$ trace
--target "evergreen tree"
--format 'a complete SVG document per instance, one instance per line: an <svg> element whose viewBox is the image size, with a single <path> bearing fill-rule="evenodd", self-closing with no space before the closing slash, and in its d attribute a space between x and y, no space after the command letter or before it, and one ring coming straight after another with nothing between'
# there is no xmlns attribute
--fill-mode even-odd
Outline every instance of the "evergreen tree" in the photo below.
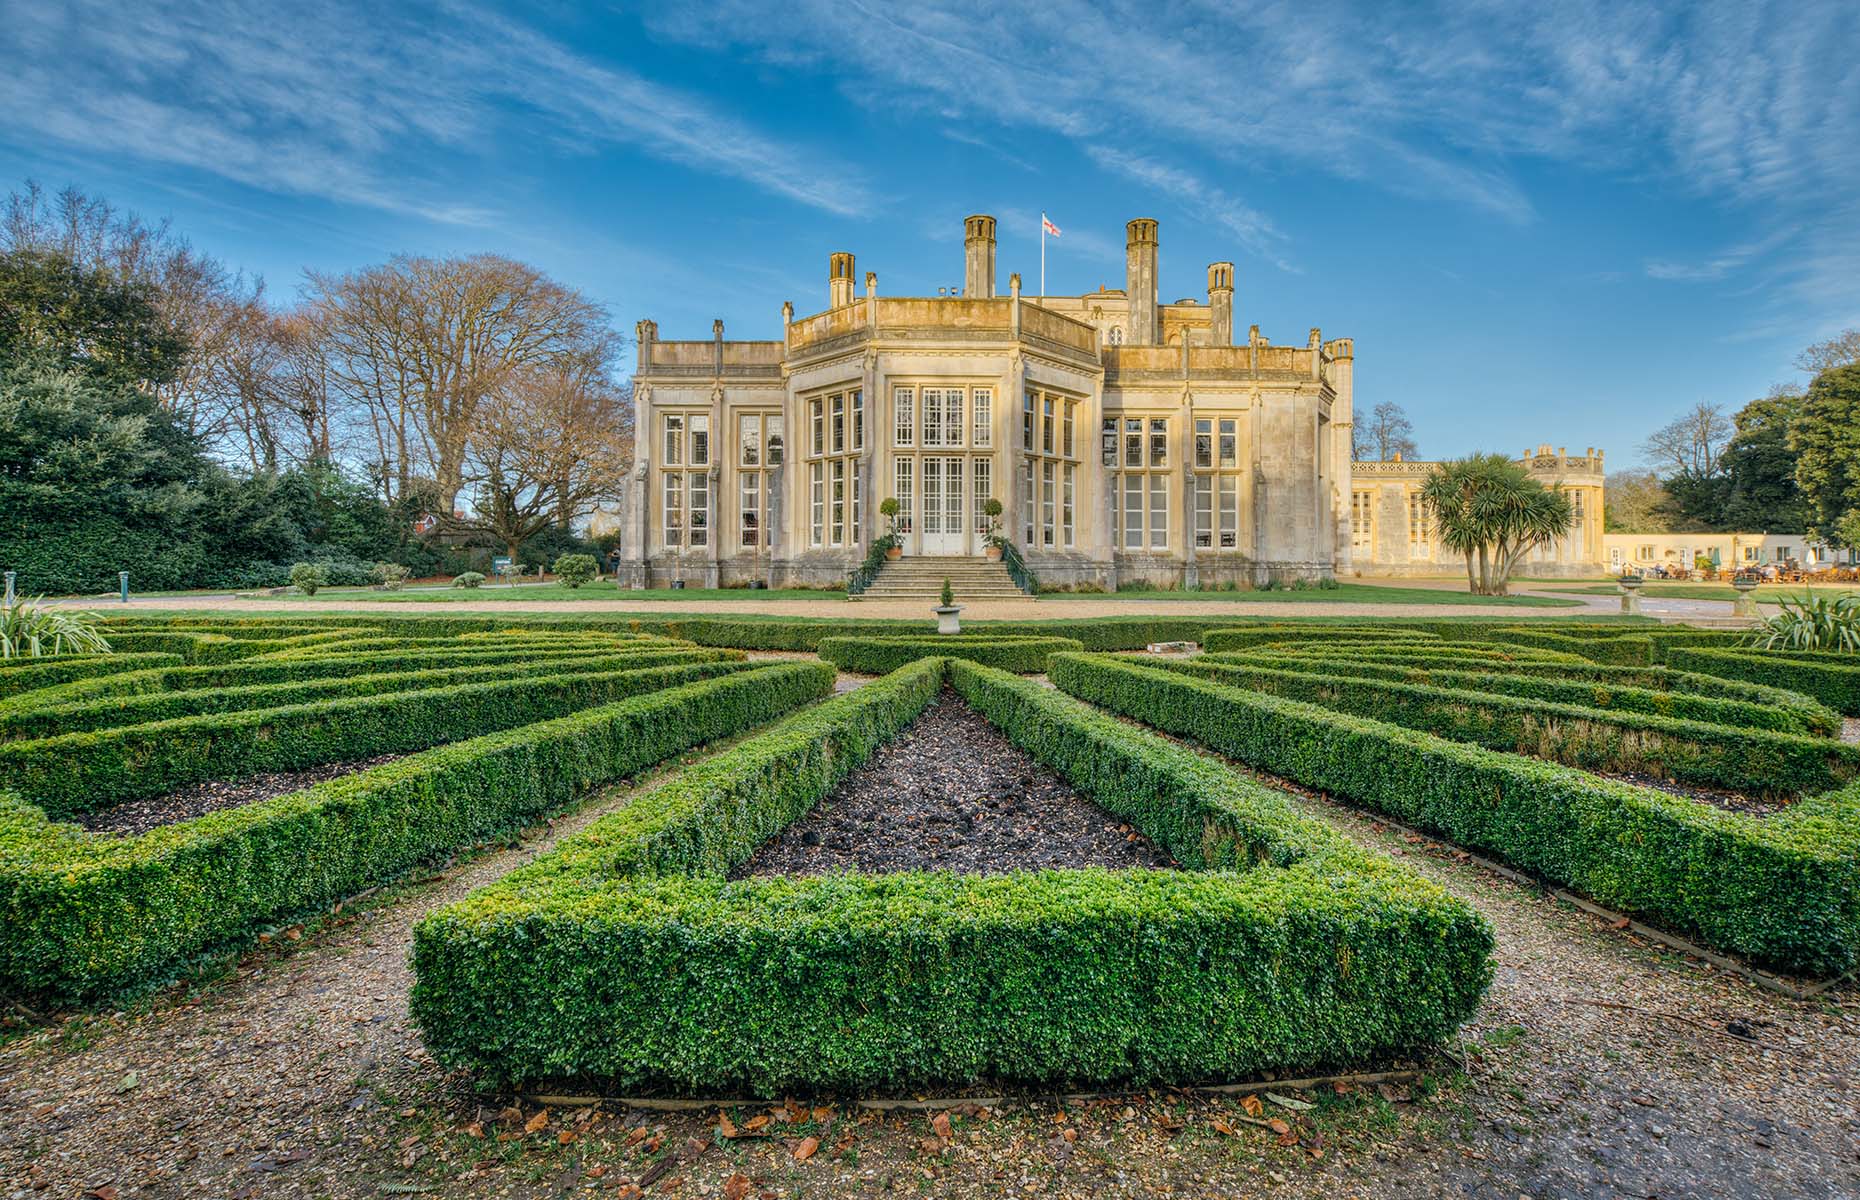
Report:
<svg viewBox="0 0 1860 1200"><path fill-rule="evenodd" d="M1839 544L1848 544L1854 523L1844 521L1851 513L1860 512L1860 363L1823 370L1812 382L1789 432L1788 443L1797 456L1795 476L1814 532Z"/></svg>

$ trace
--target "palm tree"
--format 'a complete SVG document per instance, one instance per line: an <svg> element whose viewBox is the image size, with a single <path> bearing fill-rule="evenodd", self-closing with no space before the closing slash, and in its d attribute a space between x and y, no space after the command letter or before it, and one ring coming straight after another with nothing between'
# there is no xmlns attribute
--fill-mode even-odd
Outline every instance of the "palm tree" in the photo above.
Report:
<svg viewBox="0 0 1860 1200"><path fill-rule="evenodd" d="M1420 494L1435 523L1436 536L1443 547L1466 556L1469 590L1476 595L1504 595L1513 570L1528 551L1568 532L1574 518L1572 503L1560 487L1544 487L1521 465L1498 454L1478 454L1440 464L1424 482Z"/></svg>

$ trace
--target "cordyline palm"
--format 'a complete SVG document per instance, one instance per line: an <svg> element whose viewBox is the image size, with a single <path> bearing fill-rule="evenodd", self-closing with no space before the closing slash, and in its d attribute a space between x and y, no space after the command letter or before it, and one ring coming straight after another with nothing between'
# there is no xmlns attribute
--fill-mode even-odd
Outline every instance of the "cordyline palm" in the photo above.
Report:
<svg viewBox="0 0 1860 1200"><path fill-rule="evenodd" d="M1567 495L1557 488L1548 488L1532 478L1522 466L1495 453L1442 463L1422 485L1421 498L1434 519L1437 539L1443 547L1466 556L1469 590L1475 594L1503 595L1516 564L1532 549L1568 532L1573 520L1573 508Z"/></svg>

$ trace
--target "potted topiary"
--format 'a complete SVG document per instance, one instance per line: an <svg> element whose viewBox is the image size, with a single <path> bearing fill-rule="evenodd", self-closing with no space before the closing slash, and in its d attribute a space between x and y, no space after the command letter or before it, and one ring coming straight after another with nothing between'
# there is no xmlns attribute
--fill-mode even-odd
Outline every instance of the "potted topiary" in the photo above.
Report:
<svg viewBox="0 0 1860 1200"><path fill-rule="evenodd" d="M932 610L938 618L937 633L942 634L960 634L958 615L962 611L961 607L954 604L954 594L948 577L943 580L940 596L940 604Z"/></svg>
<svg viewBox="0 0 1860 1200"><path fill-rule="evenodd" d="M1000 518L1004 511L1002 503L998 499L991 497L984 503L982 512L989 522L985 540L985 557L991 561L999 561L1003 556L1004 539L1000 536Z"/></svg>
<svg viewBox="0 0 1860 1200"><path fill-rule="evenodd" d="M886 547L886 559L893 560L900 558L902 553L902 543L898 529L898 518L900 511L900 505L895 497L888 497L880 504L880 513L888 520L890 544Z"/></svg>

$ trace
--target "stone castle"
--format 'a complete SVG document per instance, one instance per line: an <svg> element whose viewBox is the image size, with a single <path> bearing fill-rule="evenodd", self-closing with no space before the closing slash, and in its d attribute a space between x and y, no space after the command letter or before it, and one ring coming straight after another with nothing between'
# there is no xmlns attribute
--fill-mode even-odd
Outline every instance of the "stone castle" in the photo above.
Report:
<svg viewBox="0 0 1860 1200"><path fill-rule="evenodd" d="M1140 218L1126 225L1126 286L1066 297L1024 295L1017 273L998 295L994 217L966 218L964 285L959 296L883 297L869 270L860 293L852 253L830 254L826 309L806 317L784 302L780 341L728 340L718 320L708 341L660 340L655 322L640 320L634 396L638 452L635 476L619 510L622 582L633 586L840 585L890 525L879 506L893 499L906 556L979 556L992 528L1011 542L1042 585L1221 587L1375 573L1359 556L1403 549L1398 536L1361 537L1351 459L1353 341L1311 331L1302 345L1274 345L1253 326L1235 341L1233 263L1209 264L1206 299L1158 299L1159 224ZM993 498L1004 510L993 522L983 508ZM1392 502L1374 492L1377 514Z"/></svg>

